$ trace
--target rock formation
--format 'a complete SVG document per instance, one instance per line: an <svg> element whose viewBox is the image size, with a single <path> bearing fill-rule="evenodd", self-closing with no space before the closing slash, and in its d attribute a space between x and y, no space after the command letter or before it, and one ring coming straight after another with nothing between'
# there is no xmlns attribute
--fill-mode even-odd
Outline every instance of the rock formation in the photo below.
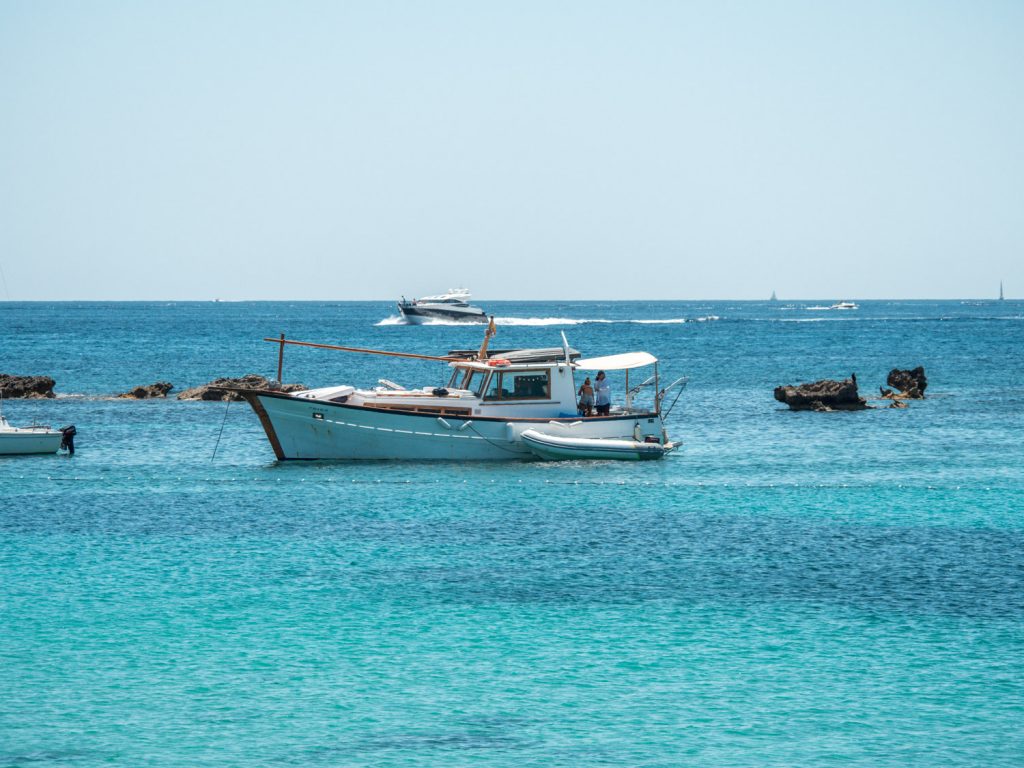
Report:
<svg viewBox="0 0 1024 768"><path fill-rule="evenodd" d="M173 384L166 382L157 382L150 385L138 386L127 392L117 395L118 398L133 399L142 399L165 398L170 390L173 389Z"/></svg>
<svg viewBox="0 0 1024 768"><path fill-rule="evenodd" d="M34 399L55 398L53 388L55 384L54 379L46 376L21 376L6 374L0 374L0 390L3 398L19 398Z"/></svg>
<svg viewBox="0 0 1024 768"><path fill-rule="evenodd" d="M882 389L882 398L890 398L923 399L925 390L927 386L927 380L923 366L919 366L911 370L894 369L889 372L886 383L891 387L899 390L900 394L893 394L891 390Z"/></svg>
<svg viewBox="0 0 1024 768"><path fill-rule="evenodd" d="M833 411L838 410L860 410L868 407L865 400L859 396L855 376L843 381L825 380L793 386L789 385L777 387L774 391L775 399L786 404L793 410Z"/></svg>
<svg viewBox="0 0 1024 768"><path fill-rule="evenodd" d="M209 383L188 389L176 395L178 400L239 401L244 399L233 392L225 391L225 388L234 388L259 390L271 389L284 392L293 392L307 389L303 384L284 384L278 385L263 377L255 374L248 374L240 378L219 378Z"/></svg>

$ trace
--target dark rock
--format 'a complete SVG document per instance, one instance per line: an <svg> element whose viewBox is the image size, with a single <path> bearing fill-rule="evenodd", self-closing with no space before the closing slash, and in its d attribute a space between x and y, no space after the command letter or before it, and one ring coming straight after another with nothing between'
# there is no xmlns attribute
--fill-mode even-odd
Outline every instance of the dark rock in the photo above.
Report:
<svg viewBox="0 0 1024 768"><path fill-rule="evenodd" d="M43 399L56 397L53 391L55 380L46 376L21 376L6 374L0 374L0 390L3 398Z"/></svg>
<svg viewBox="0 0 1024 768"><path fill-rule="evenodd" d="M901 397L909 399L923 399L928 384L923 366L919 366L911 370L894 369L889 372L886 382L889 386L900 391L900 395L887 394L883 393L883 397Z"/></svg>
<svg viewBox="0 0 1024 768"><path fill-rule="evenodd" d="M248 374L240 378L220 378L206 384L185 390L177 395L177 400L238 401L244 399L235 393L226 390L226 388L233 388L259 390L267 390L271 389L288 393L307 389L303 384L278 384L256 374Z"/></svg>
<svg viewBox="0 0 1024 768"><path fill-rule="evenodd" d="M893 400L888 407L893 408L908 408L907 403L901 400Z"/></svg>
<svg viewBox="0 0 1024 768"><path fill-rule="evenodd" d="M153 384L135 387L133 390L117 395L118 398L133 399L142 399L165 398L170 390L173 389L173 384L166 382L157 382Z"/></svg>
<svg viewBox="0 0 1024 768"><path fill-rule="evenodd" d="M786 404L793 410L831 411L836 410L860 410L868 407L865 400L859 396L855 380L848 379L844 381L824 380L792 386L779 386L774 391L775 399Z"/></svg>

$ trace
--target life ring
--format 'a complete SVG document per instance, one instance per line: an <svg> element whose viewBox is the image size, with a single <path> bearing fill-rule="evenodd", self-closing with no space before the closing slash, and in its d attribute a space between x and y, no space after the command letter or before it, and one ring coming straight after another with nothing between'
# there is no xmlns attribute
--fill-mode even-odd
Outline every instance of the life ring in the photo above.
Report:
<svg viewBox="0 0 1024 768"><path fill-rule="evenodd" d="M510 366L511 362L506 359L488 359L488 365L494 367L501 367Z"/></svg>

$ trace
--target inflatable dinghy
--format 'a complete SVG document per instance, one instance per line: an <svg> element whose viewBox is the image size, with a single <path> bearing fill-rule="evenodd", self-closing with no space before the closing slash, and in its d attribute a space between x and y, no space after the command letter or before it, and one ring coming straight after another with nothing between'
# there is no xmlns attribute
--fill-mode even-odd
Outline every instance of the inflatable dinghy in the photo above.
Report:
<svg viewBox="0 0 1024 768"><path fill-rule="evenodd" d="M654 442L649 443L626 439L610 439L571 437L564 437L541 433L531 429L522 432L521 437L527 448L538 457L549 460L587 459L608 460L649 460L660 459L674 447L671 443L665 444Z"/></svg>

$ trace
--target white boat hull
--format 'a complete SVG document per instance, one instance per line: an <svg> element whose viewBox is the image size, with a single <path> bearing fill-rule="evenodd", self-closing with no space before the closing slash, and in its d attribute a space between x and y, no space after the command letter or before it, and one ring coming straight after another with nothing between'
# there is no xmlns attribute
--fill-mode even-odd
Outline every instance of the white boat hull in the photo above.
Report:
<svg viewBox="0 0 1024 768"><path fill-rule="evenodd" d="M0 455L54 454L61 448L62 434L58 432L20 428L13 428L9 430L0 431Z"/></svg>
<svg viewBox="0 0 1024 768"><path fill-rule="evenodd" d="M486 314L481 310L477 308L439 307L441 308L420 307L399 305L399 311L406 322L410 324L419 325L435 321L466 323L484 323L488 321Z"/></svg>
<svg viewBox="0 0 1024 768"><path fill-rule="evenodd" d="M662 423L658 414L636 414L583 419L507 419L472 416L438 416L431 414L393 411L300 398L280 393L246 392L242 393L259 417L278 459L283 460L410 460L487 461L532 460L537 457L521 437L526 429L575 437L631 440L649 435L662 438Z"/></svg>

